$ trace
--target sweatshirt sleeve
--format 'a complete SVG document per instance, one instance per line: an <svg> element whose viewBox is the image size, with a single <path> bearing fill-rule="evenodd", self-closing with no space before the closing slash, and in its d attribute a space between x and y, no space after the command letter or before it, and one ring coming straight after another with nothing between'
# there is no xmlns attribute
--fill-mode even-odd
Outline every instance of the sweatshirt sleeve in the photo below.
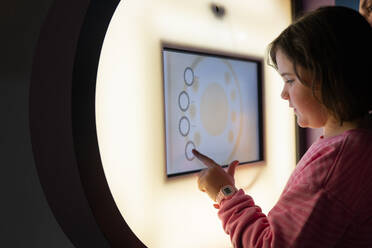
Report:
<svg viewBox="0 0 372 248"><path fill-rule="evenodd" d="M303 185L297 187L283 193L278 202L267 216L262 212L260 207L255 204L251 196L246 195L241 188L231 199L222 201L218 213L225 231L230 237L235 248L259 247L260 248L276 247L290 248L302 247L333 247L343 234L351 221L351 213L346 209L342 203L333 198L322 189L315 192Z"/></svg>

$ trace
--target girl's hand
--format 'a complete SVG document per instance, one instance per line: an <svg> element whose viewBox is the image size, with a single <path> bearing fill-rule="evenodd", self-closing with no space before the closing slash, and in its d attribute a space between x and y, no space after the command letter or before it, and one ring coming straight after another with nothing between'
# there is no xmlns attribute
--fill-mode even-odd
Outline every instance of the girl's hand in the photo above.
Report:
<svg viewBox="0 0 372 248"><path fill-rule="evenodd" d="M212 200L216 201L217 194L223 186L228 185L235 187L234 175L236 167L239 163L239 161L234 161L228 166L227 172L218 164L208 157L200 153L195 149L191 152L193 152L194 156L207 166L208 168L204 170L199 174L198 181L198 186L200 190L207 193Z"/></svg>

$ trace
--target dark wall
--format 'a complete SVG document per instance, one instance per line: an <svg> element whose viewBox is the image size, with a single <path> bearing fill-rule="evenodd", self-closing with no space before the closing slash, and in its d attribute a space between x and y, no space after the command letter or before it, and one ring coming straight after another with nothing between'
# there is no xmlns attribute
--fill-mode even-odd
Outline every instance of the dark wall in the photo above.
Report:
<svg viewBox="0 0 372 248"><path fill-rule="evenodd" d="M54 0L2 0L0 4L0 91L0 162L1 166L0 181L1 196L0 205L0 247L22 248L26 247L35 248L70 248L74 247L58 225L47 203L39 181L33 157L29 131L28 100L29 87L33 56L41 26L51 4Z"/></svg>
<svg viewBox="0 0 372 248"><path fill-rule="evenodd" d="M348 7L353 9L357 11L359 10L359 0L335 0L335 5Z"/></svg>

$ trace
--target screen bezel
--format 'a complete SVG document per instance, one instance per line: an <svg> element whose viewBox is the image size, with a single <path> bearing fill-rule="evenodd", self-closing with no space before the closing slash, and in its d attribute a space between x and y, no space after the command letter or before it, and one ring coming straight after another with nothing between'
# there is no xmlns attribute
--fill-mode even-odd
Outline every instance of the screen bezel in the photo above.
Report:
<svg viewBox="0 0 372 248"><path fill-rule="evenodd" d="M165 172L168 178L200 172L203 169L191 170L181 172L169 174L168 172L167 165L168 161L167 156L167 145L166 110L165 87L165 74L164 55L164 51L168 51L188 54L204 56L227 59L236 60L246 62L252 62L257 65L256 75L257 73L257 95L258 117L258 145L259 153L258 159L249 161L239 162L238 166L239 165L256 163L264 160L264 148L263 129L263 59L258 57L241 55L241 54L230 53L222 51L211 50L199 48L177 46L164 43L161 47L161 64L163 92L163 108L164 134L163 141L164 139ZM228 163L220 166L223 168L228 167Z"/></svg>

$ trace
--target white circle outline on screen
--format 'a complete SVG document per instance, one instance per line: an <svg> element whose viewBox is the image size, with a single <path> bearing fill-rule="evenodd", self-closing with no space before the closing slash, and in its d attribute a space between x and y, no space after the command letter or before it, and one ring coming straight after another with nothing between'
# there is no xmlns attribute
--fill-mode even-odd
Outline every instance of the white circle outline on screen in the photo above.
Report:
<svg viewBox="0 0 372 248"><path fill-rule="evenodd" d="M190 131L190 122L188 118L184 116L182 117L181 118L179 122L179 131L181 134L181 135L186 137L186 135L187 137ZM187 123L187 131L185 132L182 131L181 124L184 121L188 122Z"/></svg>
<svg viewBox="0 0 372 248"><path fill-rule="evenodd" d="M192 85L194 82L194 72L192 68L191 67L187 67L184 72L184 81L187 86L192 86ZM188 77L189 73L191 73L191 78L192 76L191 82L188 82L191 80L188 80L187 75Z"/></svg>
<svg viewBox="0 0 372 248"><path fill-rule="evenodd" d="M191 161L196 157L191 153L192 155L192 157L190 157L189 158L188 153L187 150L188 152L188 147L191 146L192 146L192 147L191 152L192 150L193 149L195 149L195 145L192 141L188 141L186 144L185 149L185 156L188 161Z"/></svg>
<svg viewBox="0 0 372 248"><path fill-rule="evenodd" d="M179 95L178 99L178 103L179 107L183 112L187 111L190 105L190 99L188 93L186 91L182 91ZM187 99L187 106L184 108L182 107L181 100L182 95L185 95Z"/></svg>

